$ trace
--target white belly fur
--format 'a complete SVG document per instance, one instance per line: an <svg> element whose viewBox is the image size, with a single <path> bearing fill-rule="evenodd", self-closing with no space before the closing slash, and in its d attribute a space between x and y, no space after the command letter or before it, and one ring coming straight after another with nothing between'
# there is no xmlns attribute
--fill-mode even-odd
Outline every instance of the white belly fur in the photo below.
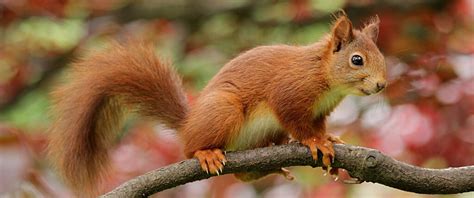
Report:
<svg viewBox="0 0 474 198"><path fill-rule="evenodd" d="M276 138L282 130L282 128L277 118L271 109L269 108L267 103L263 102L256 106L256 108L247 115L243 125L239 132L237 137L234 138L229 146L227 146L226 150L243 150L253 148L261 142L262 140Z"/></svg>
<svg viewBox="0 0 474 198"><path fill-rule="evenodd" d="M339 88L333 88L328 92L324 93L320 98L313 103L312 112L313 110L313 116L316 117L320 117L329 115L337 105L341 102L345 95L344 96L344 91L342 88L338 89Z"/></svg>
<svg viewBox="0 0 474 198"><path fill-rule="evenodd" d="M282 127L273 111L270 108L266 102L262 102L255 107L253 111L249 111L248 116L247 114L243 125L238 134L225 149L230 151L235 150L242 150L254 148L263 140L270 138L271 139L278 137L284 129ZM325 93L319 100L315 100L312 109L314 117L326 116L329 113L335 108L344 97L345 96L338 90Z"/></svg>

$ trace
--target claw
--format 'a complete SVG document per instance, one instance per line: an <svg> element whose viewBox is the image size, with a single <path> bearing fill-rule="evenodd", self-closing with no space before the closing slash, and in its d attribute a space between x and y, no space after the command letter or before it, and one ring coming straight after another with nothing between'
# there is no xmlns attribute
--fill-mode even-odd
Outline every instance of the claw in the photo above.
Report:
<svg viewBox="0 0 474 198"><path fill-rule="evenodd" d="M194 157L198 159L202 169L203 170L208 174L215 174L219 175L224 172L223 171L223 165L225 165L225 157L220 149L214 149L210 150L199 150L194 153Z"/></svg>
<svg viewBox="0 0 474 198"><path fill-rule="evenodd" d="M329 174L334 176L338 176L339 170L339 168L332 168L329 170Z"/></svg>
<svg viewBox="0 0 474 198"><path fill-rule="evenodd" d="M289 170L285 168L281 168L279 172L281 174L288 180L294 180L294 177Z"/></svg>
<svg viewBox="0 0 474 198"><path fill-rule="evenodd" d="M309 147L310 150L314 160L318 160L318 156L317 154L319 150L322 154L322 163L323 169L329 171L330 167L331 169L331 164L334 163L335 159L333 144L339 142L340 140L334 136L332 136L328 134L317 134L317 136L309 138L301 139L301 143Z"/></svg>
<svg viewBox="0 0 474 198"><path fill-rule="evenodd" d="M342 181L346 184L359 184L363 182L356 178L352 178Z"/></svg>

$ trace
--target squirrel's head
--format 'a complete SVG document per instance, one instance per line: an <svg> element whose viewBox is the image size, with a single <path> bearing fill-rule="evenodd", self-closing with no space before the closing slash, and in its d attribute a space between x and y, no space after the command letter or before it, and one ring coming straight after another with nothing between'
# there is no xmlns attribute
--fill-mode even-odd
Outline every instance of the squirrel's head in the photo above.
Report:
<svg viewBox="0 0 474 198"><path fill-rule="evenodd" d="M348 17L343 12L342 16L339 16L333 25L330 38L331 53L332 57L330 61L329 73L331 81L330 83L332 87L343 87L349 94L366 95L374 94L384 89L387 83L386 76L386 67L384 57L381 53L376 45L379 29L379 19L376 15L362 30L353 29L352 24Z"/></svg>

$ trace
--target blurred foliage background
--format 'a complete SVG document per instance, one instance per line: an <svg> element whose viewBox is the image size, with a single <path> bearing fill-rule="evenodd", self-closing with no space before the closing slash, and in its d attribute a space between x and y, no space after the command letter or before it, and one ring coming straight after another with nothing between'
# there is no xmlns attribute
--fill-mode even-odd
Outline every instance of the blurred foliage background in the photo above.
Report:
<svg viewBox="0 0 474 198"><path fill-rule="evenodd" d="M0 5L0 197L68 197L73 196L49 165L44 152L47 144L47 129L51 122L47 112L50 102L48 91L67 80L64 74L74 60L100 49L110 40L137 37L156 44L157 54L172 61L182 75L191 100L198 95L199 91L224 63L241 52L259 45L282 44L306 45L316 41L330 29L331 13L342 8L346 11L356 27L360 27L366 19L377 14L381 20L378 45L386 57L389 76L389 86L382 94L368 97L347 97L332 115L329 130L349 143L377 149L401 161L420 166L436 168L470 165L474 163L474 0L415 0L409 1L377 0L263 0L259 1L243 0L188 0L1 0ZM229 175L192 183L159 193L155 197L390 197L426 197L375 184L348 185L324 175L320 168L296 167L291 168L297 179L291 182L275 175L253 183L241 183ZM106 191L139 174L184 159L174 133L145 120L132 118L126 124L123 141L111 152L113 166L111 175L101 188ZM468 193L446 197L473 197L474 193ZM341 173L343 178L347 178L347 173Z"/></svg>

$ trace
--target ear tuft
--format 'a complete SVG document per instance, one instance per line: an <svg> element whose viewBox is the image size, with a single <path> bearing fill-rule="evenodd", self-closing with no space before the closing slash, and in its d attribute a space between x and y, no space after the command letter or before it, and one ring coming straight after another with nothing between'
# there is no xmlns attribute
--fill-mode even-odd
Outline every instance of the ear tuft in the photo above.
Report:
<svg viewBox="0 0 474 198"><path fill-rule="evenodd" d="M346 12L342 9L338 9L337 11L332 14L331 15L334 21L334 23L341 17L345 16L346 18L347 16Z"/></svg>
<svg viewBox="0 0 474 198"><path fill-rule="evenodd" d="M372 39L375 44L377 41L379 31L379 27L380 21L379 17L377 15L373 17L369 20L369 21L365 26L362 31L365 34L371 39Z"/></svg>
<svg viewBox="0 0 474 198"><path fill-rule="evenodd" d="M332 51L336 52L340 50L345 45L353 40L354 37L352 29L352 23L349 19L346 14L343 10L340 10L335 16L337 17L336 21L333 23L332 30L332 39L333 45L335 49Z"/></svg>

